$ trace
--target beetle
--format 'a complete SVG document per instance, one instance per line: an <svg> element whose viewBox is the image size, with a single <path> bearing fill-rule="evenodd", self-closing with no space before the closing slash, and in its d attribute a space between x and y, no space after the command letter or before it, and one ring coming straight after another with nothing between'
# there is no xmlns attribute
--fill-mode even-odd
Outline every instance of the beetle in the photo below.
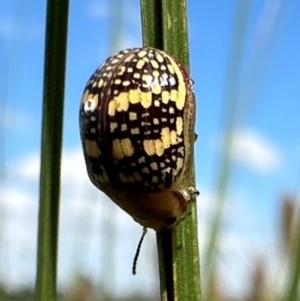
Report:
<svg viewBox="0 0 300 301"><path fill-rule="evenodd" d="M160 231L169 229L175 226L185 215L187 211L187 203L199 194L195 188L188 185L188 176L191 171L191 160L193 153L195 138L195 98L192 80L181 64L172 56L161 50L150 48L133 48L124 50L109 58L92 74L85 87L80 105L80 132L84 156L89 177L92 183L144 227Z"/></svg>

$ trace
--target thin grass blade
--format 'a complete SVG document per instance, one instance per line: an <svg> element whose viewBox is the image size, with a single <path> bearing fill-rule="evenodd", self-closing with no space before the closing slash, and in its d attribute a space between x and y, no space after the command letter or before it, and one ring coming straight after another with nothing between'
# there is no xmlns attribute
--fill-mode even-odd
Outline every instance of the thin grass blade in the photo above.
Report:
<svg viewBox="0 0 300 301"><path fill-rule="evenodd" d="M40 192L40 197L38 239L38 254L36 288L36 301L52 301L56 300L57 249L59 208L60 180L61 155L62 141L63 115L66 56L68 14L69 0L48 0L47 5L46 38L45 47L44 84L42 132L41 153Z"/></svg>

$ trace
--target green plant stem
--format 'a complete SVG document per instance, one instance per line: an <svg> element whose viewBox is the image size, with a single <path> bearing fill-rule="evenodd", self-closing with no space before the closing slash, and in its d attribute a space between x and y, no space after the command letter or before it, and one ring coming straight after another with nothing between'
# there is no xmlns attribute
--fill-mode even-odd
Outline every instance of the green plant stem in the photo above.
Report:
<svg viewBox="0 0 300 301"><path fill-rule="evenodd" d="M296 221L296 225L293 232L295 233L294 238L295 236L294 246L291 258L290 259L290 271L289 280L286 286L286 292L282 301L298 301L299 299L299 294L300 272L300 237L299 233L300 229L300 219L298 214L297 216L298 220Z"/></svg>
<svg viewBox="0 0 300 301"><path fill-rule="evenodd" d="M161 300L166 301L171 301L175 300L182 301L196 301L200 300L201 293L200 286L200 272L198 243L197 224L197 216L196 201L191 201L189 205L189 216L175 228L169 231L165 231L157 234L157 239L159 262L161 293ZM186 7L186 0L141 0L141 4L143 35L143 43L145 47L152 47L161 49L172 55L189 71L189 60L188 37ZM189 186L195 186L195 180L194 167L189 175Z"/></svg>
<svg viewBox="0 0 300 301"><path fill-rule="evenodd" d="M141 6L141 19L142 23L143 43L144 47L153 47L159 49L163 49L163 38L162 34L163 30L162 5L162 0L153 1L149 0L140 0Z"/></svg>
<svg viewBox="0 0 300 301"><path fill-rule="evenodd" d="M42 137L41 148L40 196L38 239L38 254L36 288L36 301L56 301L57 248L59 207L61 154L62 140L63 108L65 75L67 34L68 12L69 0L48 0L47 5L46 38L45 47L44 83L43 102Z"/></svg>

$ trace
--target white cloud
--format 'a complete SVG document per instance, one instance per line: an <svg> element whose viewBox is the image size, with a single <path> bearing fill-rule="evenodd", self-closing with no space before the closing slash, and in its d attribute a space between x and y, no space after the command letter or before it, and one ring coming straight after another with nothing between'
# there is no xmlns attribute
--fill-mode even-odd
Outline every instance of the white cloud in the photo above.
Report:
<svg viewBox="0 0 300 301"><path fill-rule="evenodd" d="M119 292L132 293L132 287L150 293L157 288L157 266L155 236L153 231L149 231L142 248L138 266L138 276L130 278L132 261L136 247L142 231L141 227L92 185L88 178L81 149L63 151L60 217L59 266L59 282L63 287L70 282L70 276L78 269L92 279L103 279L102 271L107 268L106 263L113 269L111 273L115 278L111 281L108 276L106 286L109 291L113 292L116 285L120 288ZM4 212L5 217L2 221L6 233L2 240L6 246L1 258L12 258L9 264L5 262L4 267L11 271L6 279L11 284L33 284L35 277L35 265L38 204L39 154L33 154L22 159L16 166L13 179L8 177L6 190L1 191L0 212ZM223 229L219 246L220 257L218 262L221 280L227 291L235 292L243 290L247 284L249 268L257 254L270 254L273 246L270 240L266 240L264 231L255 232L257 225L257 216L245 198L230 195L227 200L223 218ZM201 253L207 245L207 230L214 212L214 205L215 193L202 189L201 194L198 199L199 233ZM251 229L245 234L241 229ZM36 188L32 190L32 183L36 184ZM274 262L274 256L268 256Z"/></svg>
<svg viewBox="0 0 300 301"><path fill-rule="evenodd" d="M92 185L88 178L81 149L63 151L60 215L59 272L59 283L64 287L71 281L70 276L78 269L92 279L110 279L102 274L105 269L105 262L112 261L116 273L112 275L113 281L103 283L109 291L114 292L114 285L118 286L123 294L129 293L133 291L151 294L157 285L157 277L152 276L157 270L157 265L153 264L155 244L154 233L150 230L143 245L138 265L138 277L132 277L130 281L123 281L130 276L133 257L143 228ZM4 247L1 254L2 262L1 266L10 271L5 278L8 286L33 285L35 280L35 272L38 206L38 185L40 165L40 155L36 153L28 156L16 163L13 176L8 174L6 185L0 192L0 230L5 230L5 235L0 235L1 243ZM114 250L107 249L114 245ZM124 272L129 276L124 278ZM119 273L120 269L123 273Z"/></svg>
<svg viewBox="0 0 300 301"><path fill-rule="evenodd" d="M273 171L280 167L282 159L279 149L270 141L257 131L247 130L238 130L234 133L233 138L233 142L231 154L232 159L235 161L259 172L265 173Z"/></svg>
<svg viewBox="0 0 300 301"><path fill-rule="evenodd" d="M244 195L229 192L224 202L224 208L221 223L221 228L217 242L217 247L216 262L218 278L220 282L220 286L224 292L233 296L239 296L247 290L249 285L250 273L256 261L262 258L268 267L274 270L281 262L279 251L277 247L278 242L275 237L276 229L270 234L268 220L263 218L263 213L259 212L259 208L251 203ZM208 191L204 189L198 198L198 215L200 254L202 267L203 285L207 278L203 269L205 265L204 261L204 256L207 249L211 223L215 213L217 194L213 191ZM274 281L274 273L267 273L270 281Z"/></svg>
<svg viewBox="0 0 300 301"><path fill-rule="evenodd" d="M37 152L36 154L31 154L24 159L20 162L15 162L14 166L11 167L10 170L14 170L14 174L18 175L18 176L21 180L22 181L33 181L37 182L38 180L39 175L40 171L40 156Z"/></svg>

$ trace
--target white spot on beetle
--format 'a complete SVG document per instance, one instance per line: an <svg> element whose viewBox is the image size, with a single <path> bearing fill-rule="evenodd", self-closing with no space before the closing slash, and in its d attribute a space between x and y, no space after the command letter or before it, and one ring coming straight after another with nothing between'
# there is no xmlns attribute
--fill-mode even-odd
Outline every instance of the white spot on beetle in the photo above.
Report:
<svg viewBox="0 0 300 301"><path fill-rule="evenodd" d="M87 99L87 100L84 104L84 112L87 114L89 114L95 111L97 107L98 103L98 97L94 96L96 97L92 98Z"/></svg>

